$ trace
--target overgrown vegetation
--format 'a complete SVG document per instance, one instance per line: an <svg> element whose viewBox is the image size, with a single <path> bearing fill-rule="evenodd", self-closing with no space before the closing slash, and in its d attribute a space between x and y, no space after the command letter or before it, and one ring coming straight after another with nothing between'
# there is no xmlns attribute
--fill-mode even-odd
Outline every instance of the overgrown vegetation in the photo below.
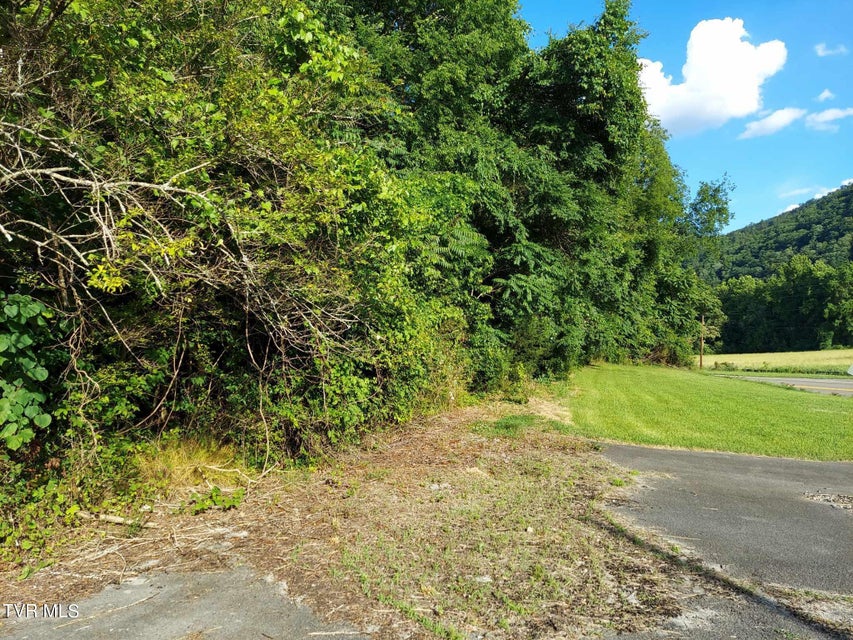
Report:
<svg viewBox="0 0 853 640"><path fill-rule="evenodd" d="M306 455L475 392L503 391L514 397L530 375L558 374L592 359L687 363L700 330L699 316L721 319L718 303L687 263L727 223L727 181L704 183L692 200L664 148L665 134L648 116L637 79L639 31L629 17L628 0L607 0L599 20L531 52L515 0L352 2L153 0L13 0L0 6L0 281L4 292L0 339L3 506L14 511L41 487L57 486L80 509L126 509L152 491L137 454L169 429L188 439L235 446L243 465L268 468L286 455ZM42 525L17 516L2 519L7 543Z"/></svg>

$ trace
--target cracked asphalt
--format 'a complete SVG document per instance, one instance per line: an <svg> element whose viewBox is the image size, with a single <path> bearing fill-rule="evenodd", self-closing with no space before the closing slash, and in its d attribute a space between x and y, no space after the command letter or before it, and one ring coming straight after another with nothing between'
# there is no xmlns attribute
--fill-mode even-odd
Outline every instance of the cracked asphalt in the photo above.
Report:
<svg viewBox="0 0 853 640"><path fill-rule="evenodd" d="M642 481L631 502L617 511L630 516L640 525L658 530L684 547L695 549L706 562L737 577L790 586L853 595L853 509L844 508L842 496L853 496L853 462L818 462L731 454L662 449L612 444L607 449L604 456L620 465L641 472Z"/></svg>
<svg viewBox="0 0 853 640"><path fill-rule="evenodd" d="M64 604L64 617L44 617L38 609L33 616L13 616L0 622L0 638L12 640L111 640L118 638L141 640L369 640L371 630L362 633L347 625L323 623L308 607L288 598L284 585L258 575L243 566L216 572L158 573L141 575L105 589L100 593L75 604L75 610Z"/></svg>
<svg viewBox="0 0 853 640"><path fill-rule="evenodd" d="M635 525L655 533L723 575L760 588L771 585L821 592L826 599L841 602L840 624L853 630L853 610L849 599L853 590L853 462L821 462L610 444L603 455L621 466L640 472L636 484L627 491L627 501L611 509ZM664 638L851 638L849 632L804 623L771 599L742 593L729 603L699 592L684 614L656 630L624 637L640 640Z"/></svg>

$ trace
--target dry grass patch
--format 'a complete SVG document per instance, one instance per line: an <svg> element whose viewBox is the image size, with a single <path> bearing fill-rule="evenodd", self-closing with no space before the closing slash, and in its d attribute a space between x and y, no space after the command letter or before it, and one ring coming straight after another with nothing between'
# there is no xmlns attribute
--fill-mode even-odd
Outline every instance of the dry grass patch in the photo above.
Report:
<svg viewBox="0 0 853 640"><path fill-rule="evenodd" d="M68 601L138 573L154 570L212 570L245 562L285 583L290 594L304 599L320 613L345 620L371 632L374 638L425 637L468 638L487 631L489 639L572 638L597 629L630 630L653 624L678 612L671 588L679 570L615 532L600 516L595 504L612 484L615 472L585 441L561 435L549 427L554 417L527 418L516 432L500 436L500 429L471 428L509 420L530 408L501 404L457 411L378 439L360 449L338 455L317 468L275 473L251 485L240 509L226 512L212 510L197 516L174 513L176 504L157 504L151 520L158 527L129 538L127 528L99 524L98 535L25 582L16 582L12 570L0 575L0 590L22 601Z"/></svg>
<svg viewBox="0 0 853 640"><path fill-rule="evenodd" d="M779 585L765 585L764 590L779 602L805 620L813 621L820 625L824 628L835 632L842 638L853 638L853 596L803 589L795 589Z"/></svg>
<svg viewBox="0 0 853 640"><path fill-rule="evenodd" d="M769 372L815 374L844 375L853 364L853 349L831 349L819 351L738 354L718 354L706 355L704 359L706 368L711 369L757 372ZM694 362L698 366L698 355Z"/></svg>

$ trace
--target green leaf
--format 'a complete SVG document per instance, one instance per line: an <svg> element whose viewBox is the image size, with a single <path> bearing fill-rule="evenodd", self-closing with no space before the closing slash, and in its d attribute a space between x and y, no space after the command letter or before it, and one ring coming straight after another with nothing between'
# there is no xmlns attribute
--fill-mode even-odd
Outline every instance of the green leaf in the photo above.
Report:
<svg viewBox="0 0 853 640"><path fill-rule="evenodd" d="M48 414L43 413L36 416L33 421L35 424L41 428L45 428L49 426L52 421L52 417Z"/></svg>
<svg viewBox="0 0 853 640"><path fill-rule="evenodd" d="M4 352L9 348L10 344L10 336L7 334L0 334L0 353Z"/></svg>
<svg viewBox="0 0 853 640"><path fill-rule="evenodd" d="M40 310L40 304L29 304L25 303L19 305L19 312L21 317L26 320L35 316L39 314Z"/></svg>
<svg viewBox="0 0 853 640"><path fill-rule="evenodd" d="M17 317L19 310L18 305L13 304L9 304L4 306L4 311L5 315L9 318L13 318Z"/></svg>
<svg viewBox="0 0 853 640"><path fill-rule="evenodd" d="M29 372L30 377L39 382L45 381L48 377L48 371L43 367L38 367Z"/></svg>
<svg viewBox="0 0 853 640"><path fill-rule="evenodd" d="M27 347L32 345L34 341L29 335L25 334L18 334L15 340L15 346L19 349L23 349Z"/></svg>
<svg viewBox="0 0 853 640"><path fill-rule="evenodd" d="M107 79L105 75L99 72L95 77L90 86L93 88L99 87L106 83Z"/></svg>
<svg viewBox="0 0 853 640"><path fill-rule="evenodd" d="M162 80L168 83L173 83L177 80L174 75L171 71L165 70L158 70L158 74Z"/></svg>
<svg viewBox="0 0 853 640"><path fill-rule="evenodd" d="M6 437L6 445L9 449L13 451L17 451L21 447L23 443L23 438L18 434Z"/></svg>
<svg viewBox="0 0 853 640"><path fill-rule="evenodd" d="M38 406L31 404L24 408L24 415L28 418L33 419L37 415L38 415L40 410Z"/></svg>

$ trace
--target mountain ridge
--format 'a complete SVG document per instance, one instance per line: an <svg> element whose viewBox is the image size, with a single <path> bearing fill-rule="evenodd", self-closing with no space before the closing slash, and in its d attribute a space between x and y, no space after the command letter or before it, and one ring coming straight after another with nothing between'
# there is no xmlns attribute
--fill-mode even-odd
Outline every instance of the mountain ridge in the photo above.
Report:
<svg viewBox="0 0 853 640"><path fill-rule="evenodd" d="M822 197L810 200L792 210L728 233L721 237L719 257L710 264L705 264L703 270L708 278L719 282L743 275L751 275L758 278L767 278L780 266L788 262L793 255L804 254L814 261L820 259L835 267L853 259L853 183L844 186Z"/></svg>

